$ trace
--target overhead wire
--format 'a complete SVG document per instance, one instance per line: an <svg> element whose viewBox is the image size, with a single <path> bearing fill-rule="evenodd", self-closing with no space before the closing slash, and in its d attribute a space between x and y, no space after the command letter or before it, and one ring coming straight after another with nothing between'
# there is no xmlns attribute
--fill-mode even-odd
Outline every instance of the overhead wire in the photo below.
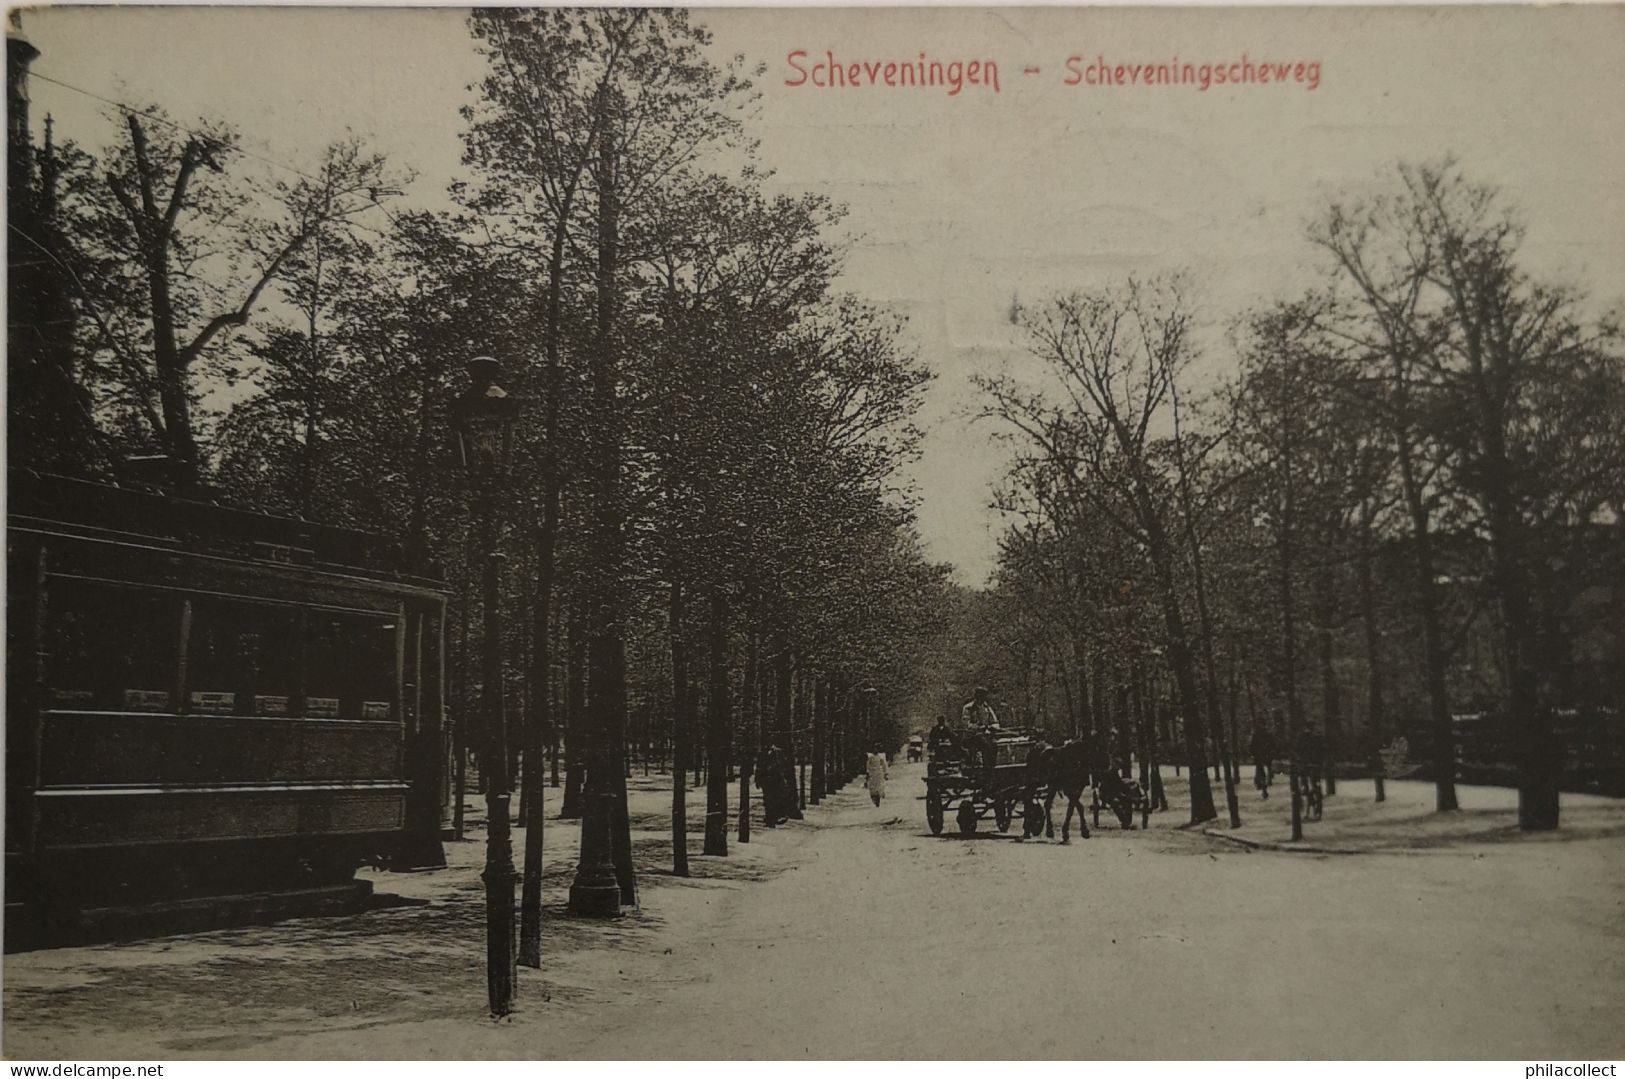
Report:
<svg viewBox="0 0 1625 1079"><path fill-rule="evenodd" d="M175 121L157 112L157 105L142 109L123 101L89 90L30 68L28 78L35 78L108 105L133 115L140 116L200 140L213 140L214 136ZM316 183L324 183L323 178L296 167L239 146L234 150L245 157L301 177ZM377 197L373 190L367 192L368 201L388 218L393 228L399 226L399 219ZM380 236L385 236L384 232L365 226L360 226Z"/></svg>

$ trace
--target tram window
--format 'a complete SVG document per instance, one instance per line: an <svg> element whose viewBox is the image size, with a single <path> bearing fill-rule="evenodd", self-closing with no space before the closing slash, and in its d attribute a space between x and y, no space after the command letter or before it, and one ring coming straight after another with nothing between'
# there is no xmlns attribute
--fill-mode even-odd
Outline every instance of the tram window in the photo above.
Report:
<svg viewBox="0 0 1625 1079"><path fill-rule="evenodd" d="M329 718L395 720L396 630L394 619L311 612L307 617L306 652L305 713L308 718Z"/></svg>
<svg viewBox="0 0 1625 1079"><path fill-rule="evenodd" d="M249 602L200 598L194 602L187 671L187 710L193 714L282 716L289 714L296 689L297 673L294 612L288 608Z"/></svg>
<svg viewBox="0 0 1625 1079"><path fill-rule="evenodd" d="M180 623L180 600L172 595L73 580L52 586L47 607L50 631L47 673L50 707L65 709L168 712L172 710Z"/></svg>
<svg viewBox="0 0 1625 1079"><path fill-rule="evenodd" d="M251 610L250 630L254 647L253 684L249 687L248 712L262 716L284 716L293 714L298 690L299 637L297 615L292 608L254 605Z"/></svg>

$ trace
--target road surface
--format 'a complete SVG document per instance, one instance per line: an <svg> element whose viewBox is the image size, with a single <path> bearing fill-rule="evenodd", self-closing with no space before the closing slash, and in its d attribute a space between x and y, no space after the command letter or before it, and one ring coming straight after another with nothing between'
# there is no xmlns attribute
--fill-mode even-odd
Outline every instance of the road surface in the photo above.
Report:
<svg viewBox="0 0 1625 1079"><path fill-rule="evenodd" d="M1411 852L1332 857L1250 850L1184 830L1163 813L1150 831L1121 832L1106 821L1089 841L1017 843L1006 837L930 837L924 827L919 766L897 765L888 800L877 810L855 785L793 826L763 833L725 862L696 858L694 881L646 873L642 911L609 926L552 916L543 972L523 971L520 1014L495 1025L481 1015L476 851L461 846L463 882L420 910L378 913L332 926L317 920L168 942L8 958L7 1054L25 1056L449 1057L1448 1058L1575 1059L1622 1056L1625 1043L1625 837L1462 844Z"/></svg>
<svg viewBox="0 0 1625 1079"><path fill-rule="evenodd" d="M693 1031L715 1030L714 1050L732 1056L884 1057L1289 1058L1620 1056L1625 1044L1625 845L1513 845L1421 854L1332 857L1227 850L1204 837L1167 829L1124 833L1108 825L1071 844L928 836L923 827L918 766L894 768L893 796L880 810L849 794L818 829L800 833L792 870L736 897L722 931L734 960L570 1049L581 1057L648 1057L669 1054Z"/></svg>

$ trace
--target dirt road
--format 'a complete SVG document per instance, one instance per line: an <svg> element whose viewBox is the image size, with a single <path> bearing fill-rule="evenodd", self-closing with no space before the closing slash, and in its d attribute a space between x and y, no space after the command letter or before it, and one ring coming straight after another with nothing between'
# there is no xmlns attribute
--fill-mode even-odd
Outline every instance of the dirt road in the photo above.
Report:
<svg viewBox="0 0 1625 1079"><path fill-rule="evenodd" d="M570 1049L575 1056L657 1057L684 1043L684 1032L715 1030L715 1050L731 1056L892 1057L1538 1057L1563 1054L1618 1056L1625 1046L1616 1018L1625 1011L1625 844L1515 845L1405 856L1329 857L1227 851L1198 836L1165 829L1125 833L1108 826L1072 845L923 835L916 769L901 768L881 810L853 798L801 842L795 869L738 896L723 935L735 960Z"/></svg>
<svg viewBox="0 0 1625 1079"><path fill-rule="evenodd" d="M1403 853L1321 857L1247 850L1170 826L1125 833L1106 823L1089 841L1016 843L1007 837L932 837L924 830L919 766L900 765L879 810L854 786L795 826L764 833L725 864L696 858L696 880L646 876L643 910L611 927L554 917L543 973L524 972L521 1014L496 1025L480 1016L477 899L470 888L443 895L411 921L365 916L337 934L316 920L182 945L199 955L167 963L147 945L20 958L21 987L7 966L8 1054L287 1057L1195 1057L1618 1057L1625 1049L1625 838L1467 844ZM205 1010L229 987L232 1010L168 1031L189 993ZM299 981L302 995L267 1000L266 964ZM365 986L350 1004L311 1014L315 1000ZM142 998L143 1022L118 1021L116 1002ZM380 995L368 971L385 973L396 989ZM450 940L443 927L454 911L461 922Z"/></svg>

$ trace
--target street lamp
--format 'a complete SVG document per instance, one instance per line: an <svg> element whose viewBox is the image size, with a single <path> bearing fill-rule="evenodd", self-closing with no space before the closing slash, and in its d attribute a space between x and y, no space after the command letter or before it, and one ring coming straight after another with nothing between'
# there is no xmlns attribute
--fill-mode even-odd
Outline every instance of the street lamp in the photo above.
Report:
<svg viewBox="0 0 1625 1079"><path fill-rule="evenodd" d="M495 381L501 367L496 359L482 356L468 362L469 387L453 406L459 460L466 473L478 526L484 565L483 579L484 637L482 712L485 751L480 763L486 775L488 832L486 865L483 875L487 907L487 976L490 1011L496 1017L513 1012L517 985L517 953L515 929L515 871L512 848L510 813L511 794L503 700L503 669L499 583L503 556L498 549L495 501L511 467L513 427L520 403Z"/></svg>

